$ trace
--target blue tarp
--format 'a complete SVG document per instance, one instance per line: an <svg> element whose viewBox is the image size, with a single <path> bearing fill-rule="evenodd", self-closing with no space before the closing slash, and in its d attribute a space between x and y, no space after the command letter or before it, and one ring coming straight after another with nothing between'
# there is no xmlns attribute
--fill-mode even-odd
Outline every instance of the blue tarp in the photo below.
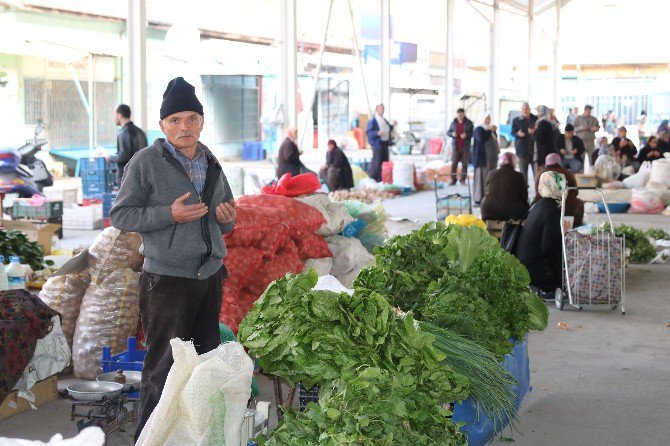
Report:
<svg viewBox="0 0 670 446"><path fill-rule="evenodd" d="M465 426L460 429L468 434L468 446L482 446L488 443L493 437L496 430L499 434L505 426L510 422L506 419L503 426L499 426L495 429L494 422L483 414L481 410L477 411L476 403L473 398L469 398L464 401L455 405L454 409L453 418L454 422L464 422ZM504 368L516 379L518 383L513 389L516 396L516 407L519 408L528 394L531 390L528 350L528 343L527 338L522 342L516 344L511 354L506 355L504 361Z"/></svg>

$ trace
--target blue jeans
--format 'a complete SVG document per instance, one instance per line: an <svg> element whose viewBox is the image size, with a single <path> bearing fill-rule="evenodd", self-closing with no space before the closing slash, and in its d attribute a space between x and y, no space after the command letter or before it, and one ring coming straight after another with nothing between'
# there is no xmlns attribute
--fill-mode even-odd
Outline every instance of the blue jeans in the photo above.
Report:
<svg viewBox="0 0 670 446"><path fill-rule="evenodd" d="M573 158L571 159L563 159L562 162L563 167L564 167L568 169L573 173L578 173L581 171L582 167L582 163L579 159Z"/></svg>

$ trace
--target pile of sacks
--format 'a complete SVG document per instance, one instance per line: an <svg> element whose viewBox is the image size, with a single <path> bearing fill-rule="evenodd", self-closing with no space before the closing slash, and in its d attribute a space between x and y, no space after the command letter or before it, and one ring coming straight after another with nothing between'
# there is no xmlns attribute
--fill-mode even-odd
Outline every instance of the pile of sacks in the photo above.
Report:
<svg viewBox="0 0 670 446"><path fill-rule="evenodd" d="M259 297L271 282L290 273L299 273L304 269L304 262L313 262L316 258L328 263L331 253L327 243L317 231L327 223L322 213L313 207L293 198L277 195L262 194L241 197L237 202L237 217L235 229L224 237L227 248L227 255L224 263L230 275L224 284L223 300L219 320L236 332L239 324Z"/></svg>
<svg viewBox="0 0 670 446"><path fill-rule="evenodd" d="M79 378L94 379L101 373L101 353L104 346L110 346L113 354L117 354L125 350L127 337L136 335L139 317L139 277L144 258L139 252L141 240L138 234L125 232L112 228L107 228L98 235L88 251L71 260L71 264L66 264L62 269L70 272L49 279L43 287L39 296L44 303L61 314L61 323L64 334L71 349L75 376Z"/></svg>
<svg viewBox="0 0 670 446"><path fill-rule="evenodd" d="M670 203L670 159L665 158L651 162L644 162L636 174L628 177L623 180L623 186L632 190L632 194L630 210L631 213L637 213L654 214L663 212ZM668 208L670 213L670 205Z"/></svg>

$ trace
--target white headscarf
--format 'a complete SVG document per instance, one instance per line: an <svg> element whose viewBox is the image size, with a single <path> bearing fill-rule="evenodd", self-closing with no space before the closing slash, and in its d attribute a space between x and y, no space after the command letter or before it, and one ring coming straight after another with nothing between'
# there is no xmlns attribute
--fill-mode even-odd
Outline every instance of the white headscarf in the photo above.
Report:
<svg viewBox="0 0 670 446"><path fill-rule="evenodd" d="M486 129L490 129L492 123L489 123L489 125L486 125L485 120L486 122L486 118L491 116L490 112L485 111L480 114L475 126L478 127L482 127Z"/></svg>

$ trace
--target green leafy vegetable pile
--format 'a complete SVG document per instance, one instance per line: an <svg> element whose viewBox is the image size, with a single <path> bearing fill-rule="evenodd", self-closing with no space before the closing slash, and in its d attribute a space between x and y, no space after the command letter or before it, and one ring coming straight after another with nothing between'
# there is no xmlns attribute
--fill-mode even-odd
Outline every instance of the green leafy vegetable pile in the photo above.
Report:
<svg viewBox="0 0 670 446"><path fill-rule="evenodd" d="M287 408L285 421L273 434L267 445L396 445L463 444L465 440L443 404L464 399L469 394L469 381L444 364L445 355L433 347L435 336L419 329L411 315L397 316L383 296L371 291L358 291L353 294L312 290L318 278L314 269L302 275L288 276L271 284L239 326L239 340L258 358L259 365L264 371L284 378L291 383L301 382L308 388L316 384L322 385L318 406L312 403L306 412L297 415Z"/></svg>
<svg viewBox="0 0 670 446"><path fill-rule="evenodd" d="M530 329L543 330L548 323L548 312L545 304L528 288L530 280L527 270L517 259L500 248L497 241L481 228L455 225L446 226L440 223L429 223L409 235L394 237L384 245L375 249L376 265L363 270L354 283L354 289L373 291L384 295L391 304L405 311L412 311L418 319L453 331L482 345L500 360L513 349L511 339L522 339Z"/></svg>
<svg viewBox="0 0 670 446"><path fill-rule="evenodd" d="M670 240L670 233L662 229L658 228L652 228L650 229L649 229L645 232L647 236L656 240Z"/></svg>
<svg viewBox="0 0 670 446"><path fill-rule="evenodd" d="M625 224L621 224L613 228L617 237L625 237L625 245L630 254L629 262L636 264L644 264L648 263L656 256L657 252L655 248L644 231ZM603 226L606 231L610 231L610 225L607 223Z"/></svg>
<svg viewBox="0 0 670 446"><path fill-rule="evenodd" d="M42 248L38 243L28 240L25 234L19 231L11 230L0 230L0 254L4 256L7 263L10 256L19 256L21 264L28 264L32 269L36 271L44 269L44 252Z"/></svg>

